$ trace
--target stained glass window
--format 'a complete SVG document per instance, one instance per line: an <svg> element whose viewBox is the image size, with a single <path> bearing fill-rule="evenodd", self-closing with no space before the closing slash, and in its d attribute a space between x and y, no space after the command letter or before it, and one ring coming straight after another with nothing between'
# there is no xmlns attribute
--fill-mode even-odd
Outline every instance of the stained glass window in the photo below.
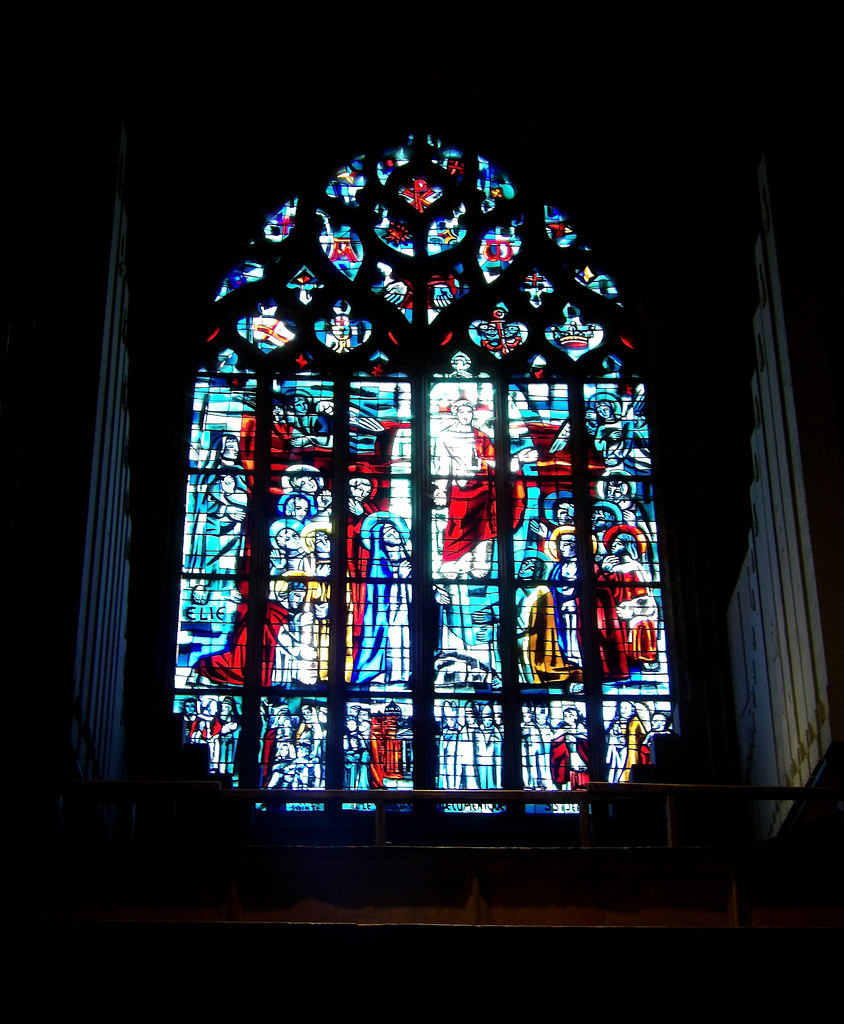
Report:
<svg viewBox="0 0 844 1024"><path fill-rule="evenodd" d="M466 790L466 800L443 802L439 813L498 813L500 806L473 802L472 791L520 788L550 792L581 790L592 780L623 782L651 758L654 735L674 730L657 519L659 484L651 463L649 394L640 342L623 306L624 293L585 243L570 213L520 193L518 182L488 160L428 137L413 137L380 152L352 155L305 198L288 194L223 282L215 300L219 326L205 344L193 389L174 700L189 742L207 746L211 769L243 785L290 790ZM573 804L538 805L530 813L571 812ZM313 811L314 804L293 802L287 811Z"/></svg>

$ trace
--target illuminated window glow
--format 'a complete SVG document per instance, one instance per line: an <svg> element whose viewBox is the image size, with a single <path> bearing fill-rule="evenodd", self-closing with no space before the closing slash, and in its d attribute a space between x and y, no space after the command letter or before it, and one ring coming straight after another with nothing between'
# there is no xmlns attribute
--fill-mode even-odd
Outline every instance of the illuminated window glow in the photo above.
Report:
<svg viewBox="0 0 844 1024"><path fill-rule="evenodd" d="M582 790L590 780L628 781L635 766L650 763L653 736L674 726L650 439L648 390L635 329L625 318L619 284L596 264L561 205L528 203L506 173L484 159L429 137L347 160L319 190L319 207L298 198L284 202L221 285L215 308L220 319L193 387L174 698L189 743L207 746L211 770L246 785L283 790L436 788L465 791L466 799L443 801L440 812L496 814L502 807L473 801L472 792L512 788L557 792ZM571 813L574 804L538 805L530 813ZM314 813L314 805L293 803L287 810ZM251 750L239 745L246 734L260 738Z"/></svg>

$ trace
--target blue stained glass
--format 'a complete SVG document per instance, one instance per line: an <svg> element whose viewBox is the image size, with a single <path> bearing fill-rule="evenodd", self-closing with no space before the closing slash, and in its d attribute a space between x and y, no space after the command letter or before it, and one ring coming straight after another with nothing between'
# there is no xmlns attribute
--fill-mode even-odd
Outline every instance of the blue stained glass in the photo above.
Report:
<svg viewBox="0 0 844 1024"><path fill-rule="evenodd" d="M260 280L264 275L264 266L253 261L245 261L228 272L216 297L216 301L230 292L252 282Z"/></svg>
<svg viewBox="0 0 844 1024"><path fill-rule="evenodd" d="M410 158L410 152L409 148L412 144L412 136L410 136L406 145L395 149L387 150L377 164L376 170L380 183L384 185L392 171L405 165Z"/></svg>
<svg viewBox="0 0 844 1024"><path fill-rule="evenodd" d="M517 595L518 618L517 629L520 644L520 681L525 693L584 693L581 641L582 624L579 607L581 593L577 580L577 565L573 528L559 527L553 531L544 547L546 554L525 558L519 566L519 581L523 584ZM528 582L527 574L535 577Z"/></svg>
<svg viewBox="0 0 844 1024"><path fill-rule="evenodd" d="M273 470L285 471L289 464L304 464L322 467L328 461L333 447L334 421L333 387L330 381L303 376L297 379L280 380L274 386L274 422L271 453Z"/></svg>
<svg viewBox="0 0 844 1024"><path fill-rule="evenodd" d="M390 214L384 206L377 206L376 211L380 217L380 221L375 225L375 233L384 243L396 251L406 255L413 255L414 247L411 229L407 222Z"/></svg>
<svg viewBox="0 0 844 1024"><path fill-rule="evenodd" d="M340 271L351 280L358 274L363 256L363 246L356 232L348 225L333 223L327 215L318 209L318 214L322 217L324 225L320 238L320 244L325 254Z"/></svg>
<svg viewBox="0 0 844 1024"><path fill-rule="evenodd" d="M545 337L556 347L562 350L571 358L576 360L602 343L604 333L603 329L599 324L589 323L584 324L580 317L580 310L568 303L564 310L565 319L546 328Z"/></svg>
<svg viewBox="0 0 844 1024"><path fill-rule="evenodd" d="M515 226L509 227L494 227L487 231L483 236L480 242L478 253L479 264L487 281L491 283L509 268L521 248L521 240L515 230Z"/></svg>
<svg viewBox="0 0 844 1024"><path fill-rule="evenodd" d="M203 365L198 368L198 372L203 373L238 373L238 355L231 348L224 348L211 359L206 359Z"/></svg>
<svg viewBox="0 0 844 1024"><path fill-rule="evenodd" d="M242 698L219 694L203 694L177 697L174 710L182 716L185 743L204 747L208 750L209 771L213 774L233 775L236 783L235 758L241 726Z"/></svg>
<svg viewBox="0 0 844 1024"><path fill-rule="evenodd" d="M651 458L648 425L646 415L646 395L644 384L631 385L613 384L588 384L584 386L584 397L586 404L586 427L594 441L595 449L604 462L607 476L620 471L632 476L650 475L651 469Z"/></svg>
<svg viewBox="0 0 844 1024"><path fill-rule="evenodd" d="M481 580L497 572L497 517L494 487L495 447L494 430L494 392L490 382L476 382L461 377L435 384L430 393L431 482L434 508L432 519L433 561L435 577L448 580L470 579Z"/></svg>
<svg viewBox="0 0 844 1024"><path fill-rule="evenodd" d="M605 371L604 375L605 379L608 378L619 377L622 369L622 361L611 352L603 361L602 365Z"/></svg>
<svg viewBox="0 0 844 1024"><path fill-rule="evenodd" d="M440 618L437 649L435 655L435 686L438 692L461 692L486 693L501 689L501 673L499 623L500 594L497 586L486 586L476 582L449 583L443 582L433 587Z"/></svg>
<svg viewBox="0 0 844 1024"><path fill-rule="evenodd" d="M577 236L569 221L569 217L554 206L545 206L545 214L546 230L549 237L560 247L569 247L576 241Z"/></svg>
<svg viewBox="0 0 844 1024"><path fill-rule="evenodd" d="M452 356L450 360L451 370L446 373L438 373L433 376L440 378L461 378L465 379L476 378L484 378L490 376L485 372L479 372L474 369L472 357L466 352L457 350Z"/></svg>
<svg viewBox="0 0 844 1024"><path fill-rule="evenodd" d="M490 813L502 810L498 805L471 803L471 791L501 789L503 731L501 704L484 701L445 699L434 701L434 712L437 724L437 760L436 789L466 790L470 802L444 805L445 811Z"/></svg>
<svg viewBox="0 0 844 1024"><path fill-rule="evenodd" d="M408 382L394 378L377 381L352 381L349 415L349 448L354 461L349 467L347 562L349 623L346 671L350 685L358 690L408 690L411 677L410 607L412 599L412 553L409 534L413 511L410 496L410 392Z"/></svg>
<svg viewBox="0 0 844 1024"><path fill-rule="evenodd" d="M519 586L516 594L520 681L523 687L534 692L583 693L583 678L580 637L578 574L574 532L575 508L573 498L571 436L567 384L535 382L511 384L509 391L509 427L512 461L512 499L514 508L522 510L514 529L513 548Z"/></svg>
<svg viewBox="0 0 844 1024"><path fill-rule="evenodd" d="M327 186L326 193L330 196L338 198L348 206L355 208L358 204L357 194L366 183L366 178L362 171L363 163L363 157L355 157L337 173Z"/></svg>
<svg viewBox="0 0 844 1024"><path fill-rule="evenodd" d="M390 265L378 262L377 268L381 276L381 280L372 285L373 292L379 295L387 302L401 311L408 320L412 320L412 284L407 280L393 276L393 269Z"/></svg>
<svg viewBox="0 0 844 1024"><path fill-rule="evenodd" d="M501 170L493 166L484 158L480 156L478 158L479 172L477 184L478 189L483 193L482 208L485 212L492 211L499 201L514 198L515 190L510 182L509 177Z"/></svg>
<svg viewBox="0 0 844 1024"><path fill-rule="evenodd" d="M525 279L523 283L520 287L520 290L526 293L532 306L539 308L543 300L554 292L554 285L535 268Z"/></svg>
<svg viewBox="0 0 844 1024"><path fill-rule="evenodd" d="M429 255L435 255L458 244L466 236L466 230L460 222L461 218L465 213L465 207L461 204L450 217L439 218L432 221L428 228L427 250Z"/></svg>
<svg viewBox="0 0 844 1024"><path fill-rule="evenodd" d="M440 144L437 140L431 140L429 136L429 142L436 147L439 151L437 159L437 164L444 169L458 182L462 181L465 171L465 165L462 151L451 147L442 148Z"/></svg>
<svg viewBox="0 0 844 1024"><path fill-rule="evenodd" d="M653 500L653 488L650 478L636 479L626 472L610 470L590 487L593 497L593 507L601 511L612 510L612 515L604 515L606 522L605 528L619 524L631 527L638 540L640 534L644 545L641 554L646 563L653 582L659 582L660 572L657 551L657 534Z"/></svg>
<svg viewBox="0 0 844 1024"><path fill-rule="evenodd" d="M261 787L267 789L300 790L319 790L325 788L325 757L328 728L327 710L324 698L315 698L308 696L262 700L261 710L263 722L261 766L262 772ZM289 811L306 811L321 810L322 804L291 803L280 807Z"/></svg>
<svg viewBox="0 0 844 1024"><path fill-rule="evenodd" d="M442 196L442 189L428 181L425 177L417 176L405 185L399 188L399 196L403 199L418 212L423 212Z"/></svg>
<svg viewBox="0 0 844 1024"><path fill-rule="evenodd" d="M604 692L631 695L668 695L668 679L661 588L654 586L660 575L651 485L647 478L638 480L621 471L610 470L591 487L596 497L592 505L592 519L595 579L600 608L599 629L604 637L603 649L612 653L616 671L607 674Z"/></svg>
<svg viewBox="0 0 844 1024"><path fill-rule="evenodd" d="M225 648L229 643L241 597L238 591L235 576L227 579L216 576L182 580L180 599L180 618L177 645L176 686L182 690L193 685L192 670L199 660Z"/></svg>
<svg viewBox="0 0 844 1024"><path fill-rule="evenodd" d="M190 447L190 468L206 471L228 470L237 472L250 469L253 451L245 426L255 407L255 380L248 376L236 382L227 377L199 377L195 382Z"/></svg>
<svg viewBox="0 0 844 1024"><path fill-rule="evenodd" d="M344 738L344 789L363 789L410 790L413 784L413 706L411 701L392 698L383 700L357 700L347 704ZM361 809L369 809L375 805L356 804L351 806Z"/></svg>
<svg viewBox="0 0 844 1024"><path fill-rule="evenodd" d="M637 766L652 763L655 736L673 732L672 707L668 701L641 700L629 700L621 699L616 702L604 702L603 717L606 736L607 768L607 781L615 783L631 781L631 775Z"/></svg>
<svg viewBox="0 0 844 1024"><path fill-rule="evenodd" d="M384 372L385 368L389 362L389 358L382 350L378 349L370 355L371 370L372 374L380 376Z"/></svg>
<svg viewBox="0 0 844 1024"><path fill-rule="evenodd" d="M277 316L277 306L268 306L262 312L260 316L246 317L239 320L237 324L237 329L240 336L258 346L261 351L268 353L286 345L296 337L296 326L294 321L288 318L283 319Z"/></svg>
<svg viewBox="0 0 844 1024"><path fill-rule="evenodd" d="M348 808L373 809L367 790L408 790L414 785L413 734L434 757L420 783L462 792L448 812L494 813L502 808L478 802L480 791L502 787L504 720L511 731L509 777L547 794L582 790L592 777L628 782L635 766L647 764L654 735L671 729L667 648L645 391L637 379L621 375L627 338L580 315L619 295L613 279L589 265L567 214L554 206L533 206L511 220L515 189L504 171L431 138L385 151L370 177L364 156L353 157L320 187L325 210L291 200L269 217L253 251L272 254L271 264L245 260L226 276L217 298L264 278L232 313L208 341L208 375L196 382L182 554L176 686L187 742L207 747L212 772L232 774L245 684L261 690L261 786L274 791L325 787L328 728L336 729L332 770L353 791ZM590 769L587 714L603 716L608 761ZM411 385L428 391L427 421L421 434L411 417ZM272 415L257 416L254 366L272 392ZM566 373L578 374L583 423L572 423ZM572 813L577 805L547 803L526 813ZM423 638L410 633L421 600L427 616ZM273 359L264 360L230 337L233 325L242 339ZM328 687L342 720L328 722ZM247 639L247 623L263 632L259 644ZM413 707L419 693L432 693L426 708ZM576 544L575 522L592 537ZM295 231L294 247L272 250ZM320 809L298 800L292 810Z"/></svg>
<svg viewBox="0 0 844 1024"><path fill-rule="evenodd" d="M468 290L457 277L451 274L431 278L428 283L428 323L432 322L439 313L465 294Z"/></svg>
<svg viewBox="0 0 844 1024"><path fill-rule="evenodd" d="M267 220L264 229L264 235L267 240L273 242L280 242L286 239L295 226L296 221L297 199L294 198L291 203L283 205L280 209Z"/></svg>
<svg viewBox="0 0 844 1024"><path fill-rule="evenodd" d="M318 339L328 348L339 353L348 352L364 343L369 336L371 329L371 323L366 320L353 320L350 315L351 309L349 303L344 300L338 300L333 307L333 316L329 319L320 319L314 324L315 333Z"/></svg>
<svg viewBox="0 0 844 1024"><path fill-rule="evenodd" d="M299 269L286 283L286 287L291 290L298 292L298 299L304 305L309 304L323 285L316 276L310 269L303 265Z"/></svg>
<svg viewBox="0 0 844 1024"><path fill-rule="evenodd" d="M243 525L245 520L248 490L245 474L236 467L226 467L221 464L218 468L192 477L189 482L187 497L186 536L184 567L188 571L210 573L236 573L243 548ZM232 435L223 439L223 444L234 444Z"/></svg>
<svg viewBox="0 0 844 1024"><path fill-rule="evenodd" d="M474 343L490 352L498 358L512 351L526 340L528 333L528 327L520 322L509 320L507 316L508 310L506 304L498 303L488 320L476 320L469 325L468 332L469 336Z"/></svg>
<svg viewBox="0 0 844 1024"><path fill-rule="evenodd" d="M183 554L184 577L181 590L179 631L177 641L176 687L181 689L195 682L206 686L206 677L193 677L198 661L222 650L235 651L233 632L243 596L236 587L245 567L245 531L254 456L254 434L255 380L242 378L238 387L232 377L199 378L195 384L190 454L191 471L187 483ZM233 672L225 682L236 682Z"/></svg>
<svg viewBox="0 0 844 1024"><path fill-rule="evenodd" d="M618 295L618 290L614 282L608 275L594 271L588 266L580 270L576 271L575 276L577 283L611 300L616 300Z"/></svg>
<svg viewBox="0 0 844 1024"><path fill-rule="evenodd" d="M525 704L522 709L522 766L523 782L526 789L552 791L582 791L587 788L590 777L588 734L586 720L586 706L583 702L552 701L547 704L542 703ZM528 805L527 813L577 813L577 804Z"/></svg>
<svg viewBox="0 0 844 1024"><path fill-rule="evenodd" d="M409 688L411 675L410 614L412 591L410 580L412 568L409 523L406 519L387 512L374 512L366 516L360 526L360 543L367 553L366 583L357 585L362 591L363 604L357 648L352 665L350 684L353 688L376 690L405 690Z"/></svg>

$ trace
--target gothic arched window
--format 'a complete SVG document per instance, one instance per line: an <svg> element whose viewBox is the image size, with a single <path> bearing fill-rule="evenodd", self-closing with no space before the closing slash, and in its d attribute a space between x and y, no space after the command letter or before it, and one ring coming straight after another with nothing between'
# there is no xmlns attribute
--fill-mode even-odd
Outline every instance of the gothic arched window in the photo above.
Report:
<svg viewBox="0 0 844 1024"><path fill-rule="evenodd" d="M467 800L446 809L473 810L472 789L576 790L592 780L627 781L634 766L649 762L652 734L673 729L643 363L618 290L565 211L521 195L517 183L486 160L428 138L350 160L318 188L286 197L216 296L219 327L207 341L194 389L174 703L191 741L208 745L212 769L247 784L276 788L441 788L466 790Z"/></svg>

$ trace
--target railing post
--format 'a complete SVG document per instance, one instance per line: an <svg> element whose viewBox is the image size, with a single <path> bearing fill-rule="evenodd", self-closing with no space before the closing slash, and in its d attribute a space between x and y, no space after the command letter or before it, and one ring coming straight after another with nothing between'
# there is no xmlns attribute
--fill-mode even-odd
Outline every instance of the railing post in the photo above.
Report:
<svg viewBox="0 0 844 1024"><path fill-rule="evenodd" d="M380 847L386 845L386 803L383 801L377 801L375 805L375 845Z"/></svg>
<svg viewBox="0 0 844 1024"><path fill-rule="evenodd" d="M678 846L677 837L676 802L676 796L672 794L668 794L665 799L667 842L668 848L674 848Z"/></svg>
<svg viewBox="0 0 844 1024"><path fill-rule="evenodd" d="M580 800L579 809L580 839L580 844L581 848L591 848L590 807L590 802L586 799Z"/></svg>

